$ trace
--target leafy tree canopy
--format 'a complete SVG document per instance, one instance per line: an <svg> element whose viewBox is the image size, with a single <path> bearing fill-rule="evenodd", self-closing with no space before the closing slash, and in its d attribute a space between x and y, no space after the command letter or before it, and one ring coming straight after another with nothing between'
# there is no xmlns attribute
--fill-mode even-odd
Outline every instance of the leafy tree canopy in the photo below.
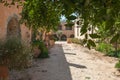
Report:
<svg viewBox="0 0 120 80"><path fill-rule="evenodd" d="M86 42L88 47L90 48L90 46L95 46L94 42L90 39L89 40L87 36L89 36L92 38L98 37L97 38L101 36L102 38L101 31L99 31L99 35L95 33L92 33L88 34L87 31L93 30L96 28L101 29L101 28L106 32L112 33L107 35L109 35L112 37L111 42L114 42L120 40L120 20L120 0L25 0L23 7L22 15L22 19L29 27L36 28L41 27L52 28L56 28L51 26L57 25L58 22L61 15L65 15L69 20L73 20L77 18L78 17L82 19L83 19L82 26L83 24L81 31L82 35L86 34L85 35L86 37L85 42ZM21 0L11 0L14 2L18 2ZM72 15L73 13L77 15L76 16ZM0 0L3 1L5 0Z"/></svg>
<svg viewBox="0 0 120 80"><path fill-rule="evenodd" d="M23 6L23 9L21 14L22 16L22 21L28 25L28 27L32 27L32 28L36 29L40 27L45 28L48 30L49 29L55 29L55 26L59 23L60 17L60 12L58 8L59 6L54 4L52 1L46 0L26 0Z"/></svg>
<svg viewBox="0 0 120 80"><path fill-rule="evenodd" d="M104 32L108 32L110 37L112 37L111 42L114 43L116 41L120 40L120 9L119 11L120 4L120 0L67 0L63 1L65 0L60 0L63 4L63 14L65 14L67 16L71 16L72 13L76 13L82 20L83 18L83 25L81 31L81 33L91 37L91 38L97 37L95 36L99 37L99 35L97 34L93 34L95 33L88 34L87 31L91 30L95 30L95 28L98 28L99 31L100 27L102 28ZM88 47L93 46L95 46L93 42L91 42L93 41L87 38L89 37L84 37L86 38L85 41L86 42ZM101 36L102 37L101 33L99 33ZM91 36L92 34L92 37Z"/></svg>

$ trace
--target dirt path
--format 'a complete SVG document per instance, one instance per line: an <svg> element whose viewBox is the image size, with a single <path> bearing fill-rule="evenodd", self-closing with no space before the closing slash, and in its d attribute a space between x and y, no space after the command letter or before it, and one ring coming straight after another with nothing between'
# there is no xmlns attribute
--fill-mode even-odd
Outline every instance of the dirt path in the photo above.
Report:
<svg viewBox="0 0 120 80"><path fill-rule="evenodd" d="M11 71L12 79L10 80L120 80L120 77L119 77L114 74L116 74L115 70L116 71L114 67L116 60L115 60L111 58L104 57L100 55L96 55L92 53L95 51L89 51L85 48L72 44L68 44L65 42L56 42L56 44L52 49L51 47L50 54L50 58L46 59L36 60L31 68L27 69L27 70L20 73L19 74L14 72L13 74ZM16 75L17 74L19 75Z"/></svg>

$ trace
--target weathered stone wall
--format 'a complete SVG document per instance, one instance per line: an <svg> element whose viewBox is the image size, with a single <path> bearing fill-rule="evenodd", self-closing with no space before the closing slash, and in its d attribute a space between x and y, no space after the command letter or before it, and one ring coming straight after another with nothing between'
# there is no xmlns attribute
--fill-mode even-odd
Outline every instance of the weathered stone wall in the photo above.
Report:
<svg viewBox="0 0 120 80"><path fill-rule="evenodd" d="M16 5L6 6L8 7L4 6L1 2L0 5L0 39L4 39L3 40L7 38L7 30L8 24L11 19L11 18L16 17L18 21L20 18L19 12L20 13L22 9L22 7L17 8L17 6ZM31 32L25 25L21 25L20 23L20 27L21 31L20 29L21 33L21 36L22 40L28 41L27 42L31 40ZM14 24L11 26L16 26Z"/></svg>

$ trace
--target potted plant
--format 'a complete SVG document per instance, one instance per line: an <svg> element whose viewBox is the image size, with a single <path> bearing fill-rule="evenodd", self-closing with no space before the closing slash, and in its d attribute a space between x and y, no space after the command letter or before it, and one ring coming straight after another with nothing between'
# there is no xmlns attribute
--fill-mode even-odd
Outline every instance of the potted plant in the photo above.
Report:
<svg viewBox="0 0 120 80"><path fill-rule="evenodd" d="M3 61L2 62L0 58L1 63L0 64L0 80L5 80L3 79L7 80L8 79L8 75L9 69L8 71L8 66L4 64L5 65L1 64Z"/></svg>
<svg viewBox="0 0 120 80"><path fill-rule="evenodd" d="M120 73L120 60L116 63L115 68L117 68L117 69Z"/></svg>
<svg viewBox="0 0 120 80"><path fill-rule="evenodd" d="M49 57L48 53L48 49L45 44L44 41L40 40L34 40L32 44L34 55L35 58L48 58Z"/></svg>
<svg viewBox="0 0 120 80"><path fill-rule="evenodd" d="M32 47L34 55L33 53L33 57L35 58L39 58L38 57L41 53L41 49L39 48L40 40L34 40L32 43Z"/></svg>
<svg viewBox="0 0 120 80"><path fill-rule="evenodd" d="M50 37L50 41L49 42L51 47L55 45L55 38L52 34Z"/></svg>
<svg viewBox="0 0 120 80"><path fill-rule="evenodd" d="M30 45L25 45L25 43L24 43L18 39L16 38L10 38L2 42L0 42L1 43L0 46L0 67L4 69L4 70L5 71L1 70L2 71L0 75L0 77L5 78L7 79L5 80L7 80L8 76L9 69L10 70L15 69L19 70L29 67L31 64L32 59L32 55Z"/></svg>
<svg viewBox="0 0 120 80"><path fill-rule="evenodd" d="M8 57L6 56L8 55L5 56L3 52L4 48L3 47L3 41L0 41L0 80L2 80L6 79L7 80L8 78L8 73L9 69L8 71L8 65L7 67L8 60L4 58Z"/></svg>
<svg viewBox="0 0 120 80"><path fill-rule="evenodd" d="M71 38L67 38L67 43L72 43Z"/></svg>

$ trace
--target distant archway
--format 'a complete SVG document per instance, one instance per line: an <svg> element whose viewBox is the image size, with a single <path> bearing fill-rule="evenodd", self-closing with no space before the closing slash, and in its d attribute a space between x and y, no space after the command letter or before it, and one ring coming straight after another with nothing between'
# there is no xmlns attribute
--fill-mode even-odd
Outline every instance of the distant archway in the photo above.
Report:
<svg viewBox="0 0 120 80"><path fill-rule="evenodd" d="M67 36L63 34L61 37L62 42L63 41L66 41L67 40Z"/></svg>
<svg viewBox="0 0 120 80"><path fill-rule="evenodd" d="M72 34L71 33L70 38L74 38L74 34Z"/></svg>
<svg viewBox="0 0 120 80"><path fill-rule="evenodd" d="M15 37L16 38L20 38L21 40L21 31L19 22L17 18L13 16L14 17L10 17L10 18L7 25L7 38Z"/></svg>

